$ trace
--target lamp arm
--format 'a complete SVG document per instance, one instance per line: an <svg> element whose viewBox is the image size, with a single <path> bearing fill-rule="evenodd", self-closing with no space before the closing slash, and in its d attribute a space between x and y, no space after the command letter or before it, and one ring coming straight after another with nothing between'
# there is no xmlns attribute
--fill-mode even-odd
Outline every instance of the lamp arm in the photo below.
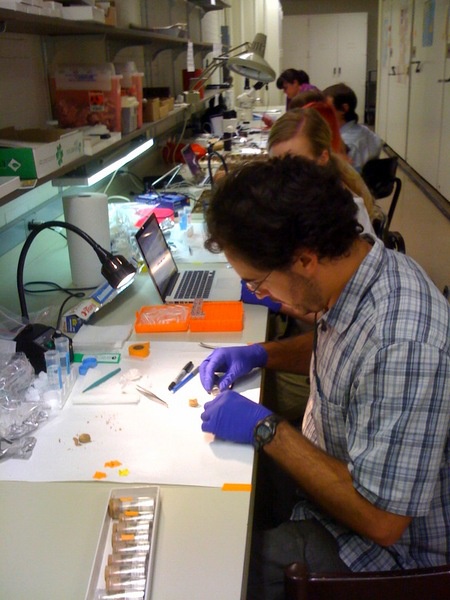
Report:
<svg viewBox="0 0 450 600"><path fill-rule="evenodd" d="M81 237L93 248L102 264L106 259L110 258L112 254L100 246L97 242L81 229L69 223L58 221L48 221L35 227L25 241L20 254L17 269L17 288L22 316L28 319L29 317L25 299L23 279L24 266L27 253L32 243L38 234L45 229L55 227L62 227L71 231L77 234Z"/></svg>
<svg viewBox="0 0 450 600"><path fill-rule="evenodd" d="M217 69L221 66L225 66L229 58L231 58L230 54L235 52L240 49L244 47L249 48L249 42L245 42L241 44L232 48L227 52L219 55L212 58L212 62L209 64L198 78L190 78L190 91L196 91L200 88L202 84L209 80Z"/></svg>

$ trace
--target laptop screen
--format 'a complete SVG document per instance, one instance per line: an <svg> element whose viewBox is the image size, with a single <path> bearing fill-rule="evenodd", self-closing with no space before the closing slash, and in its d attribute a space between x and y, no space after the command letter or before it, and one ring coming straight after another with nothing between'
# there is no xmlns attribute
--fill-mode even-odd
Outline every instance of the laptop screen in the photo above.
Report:
<svg viewBox="0 0 450 600"><path fill-rule="evenodd" d="M164 301L169 291L172 287L172 283L178 272L177 267L165 238L160 228L155 214L153 212L136 233L136 239L142 255L148 268L149 272L162 299Z"/></svg>

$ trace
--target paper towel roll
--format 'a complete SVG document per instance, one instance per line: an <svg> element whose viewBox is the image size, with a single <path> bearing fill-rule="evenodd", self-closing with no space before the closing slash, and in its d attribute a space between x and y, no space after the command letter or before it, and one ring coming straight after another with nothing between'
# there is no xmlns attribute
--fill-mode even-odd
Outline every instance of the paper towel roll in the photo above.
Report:
<svg viewBox="0 0 450 600"><path fill-rule="evenodd" d="M62 197L65 221L78 227L93 238L100 246L109 251L110 247L110 235L108 209L108 198L105 194L97 193L87 193ZM82 237L75 233L67 230L67 236L72 278L74 285L80 287L96 287L105 281L101 273L101 264L94 250Z"/></svg>

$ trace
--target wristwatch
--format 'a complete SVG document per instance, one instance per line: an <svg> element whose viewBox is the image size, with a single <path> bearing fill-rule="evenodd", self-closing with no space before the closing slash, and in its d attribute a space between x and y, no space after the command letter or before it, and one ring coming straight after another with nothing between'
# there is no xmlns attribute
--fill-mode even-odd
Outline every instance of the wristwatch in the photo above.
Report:
<svg viewBox="0 0 450 600"><path fill-rule="evenodd" d="M253 434L253 443L254 447L258 452L265 445L273 439L275 435L278 423L282 421L283 419L277 415L271 414L258 422L255 427Z"/></svg>

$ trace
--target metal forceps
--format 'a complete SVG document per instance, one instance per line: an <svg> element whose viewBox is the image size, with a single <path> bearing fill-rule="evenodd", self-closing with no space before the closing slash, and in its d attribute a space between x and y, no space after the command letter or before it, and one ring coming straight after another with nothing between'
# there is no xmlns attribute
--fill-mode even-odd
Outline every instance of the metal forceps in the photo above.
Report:
<svg viewBox="0 0 450 600"><path fill-rule="evenodd" d="M151 391L139 385L136 385L136 390L147 398L158 403L163 405L168 408L169 406L167 402L160 398L155 394Z"/></svg>

